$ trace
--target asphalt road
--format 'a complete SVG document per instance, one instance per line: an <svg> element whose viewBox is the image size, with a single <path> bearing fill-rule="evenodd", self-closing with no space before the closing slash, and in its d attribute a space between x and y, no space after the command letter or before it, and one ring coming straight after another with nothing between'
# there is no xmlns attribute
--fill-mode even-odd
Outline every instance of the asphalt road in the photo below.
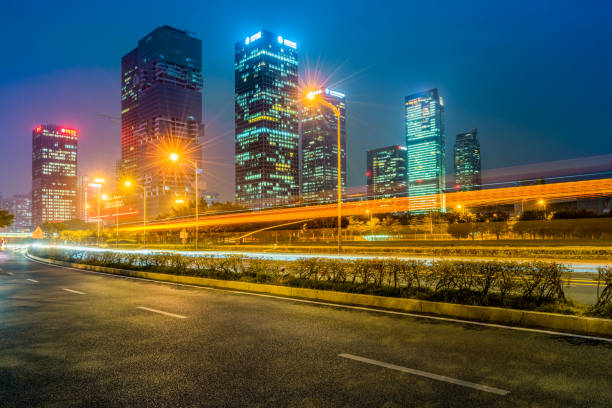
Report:
<svg viewBox="0 0 612 408"><path fill-rule="evenodd" d="M494 407L498 406L607 407L612 406L612 342L483 326L330 306L258 295L149 282L48 266L0 252L0 407L218 407L223 406L380 407Z"/></svg>

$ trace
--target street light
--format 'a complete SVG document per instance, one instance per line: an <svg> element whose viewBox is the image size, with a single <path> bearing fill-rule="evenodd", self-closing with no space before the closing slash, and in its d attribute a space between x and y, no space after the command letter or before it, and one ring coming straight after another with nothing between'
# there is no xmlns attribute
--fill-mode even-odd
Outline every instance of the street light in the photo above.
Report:
<svg viewBox="0 0 612 408"><path fill-rule="evenodd" d="M313 103L317 102L331 109L337 118L337 214L338 236L338 252L341 252L341 230L342 226L341 219L342 179L341 181L341 112L338 107L321 98L317 97L320 92L312 91L307 93L307 99Z"/></svg>
<svg viewBox="0 0 612 408"><path fill-rule="evenodd" d="M131 180L127 180L123 183L125 187L130 188L133 186L135 186L142 189L143 191L143 245L146 250L146 198L147 194L146 190L146 186L135 184L130 181Z"/></svg>
<svg viewBox="0 0 612 408"><path fill-rule="evenodd" d="M546 201L542 199L541 198L538 202L539 205L543 206L544 212L545 219L547 216L547 210Z"/></svg>
<svg viewBox="0 0 612 408"><path fill-rule="evenodd" d="M97 212L97 245L99 248L100 244L100 221L101 223L100 212L101 190L102 184L106 181L102 178L95 178L93 183L89 183L89 186L98 189Z"/></svg>
<svg viewBox="0 0 612 408"><path fill-rule="evenodd" d="M198 232L199 210L199 195L198 172L198 166L196 160L191 161L190 159L185 161L190 164L194 167L195 173L195 211L196 215L195 232L195 250L198 251ZM170 153L169 159L174 162L178 162L180 158L177 153Z"/></svg>

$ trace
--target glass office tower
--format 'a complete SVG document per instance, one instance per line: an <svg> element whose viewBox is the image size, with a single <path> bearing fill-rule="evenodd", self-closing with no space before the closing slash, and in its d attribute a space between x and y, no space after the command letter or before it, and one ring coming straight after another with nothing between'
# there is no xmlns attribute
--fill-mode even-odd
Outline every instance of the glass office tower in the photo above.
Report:
<svg viewBox="0 0 612 408"><path fill-rule="evenodd" d="M203 135L202 114L202 104L201 41L186 31L167 26L157 28L138 42L138 46L122 58L122 156L119 168L121 177L133 178L146 187L148 218L167 213L175 204L177 196L195 197L195 171L190 162L201 162L200 139ZM179 153L183 164L172 166L167 162L171 152ZM141 205L143 201L141 197L130 204Z"/></svg>
<svg viewBox="0 0 612 408"><path fill-rule="evenodd" d="M3 200L0 196L0 208L8 211L9 213L14 215L13 223L8 227L4 228L6 232L30 232L32 229L32 201L31 194L16 194L7 199Z"/></svg>
<svg viewBox="0 0 612 408"><path fill-rule="evenodd" d="M337 118L332 109L319 103L304 104L302 111L302 160L301 189L302 199L307 202L323 202L337 200L338 160L337 156L338 148L338 123ZM339 108L340 112L341 154L341 181L343 192L346 186L346 113L345 94L328 88L324 88L317 91L318 97Z"/></svg>
<svg viewBox="0 0 612 408"><path fill-rule="evenodd" d="M296 44L279 35L263 30L249 36L235 44L235 160L236 198L237 202L255 208L264 208L287 204L296 201L299 193L299 144L298 121L298 65Z"/></svg>
<svg viewBox="0 0 612 408"><path fill-rule="evenodd" d="M77 192L77 130L55 125L40 125L35 128L32 134L32 228L35 228L46 222L60 222L76 218Z"/></svg>
<svg viewBox="0 0 612 408"><path fill-rule="evenodd" d="M455 191L465 191L481 189L481 158L480 145L477 136L477 129L474 129L470 132L462 133L457 135L454 149Z"/></svg>
<svg viewBox="0 0 612 408"><path fill-rule="evenodd" d="M445 136L443 124L443 100L438 94L437 88L405 97L406 144L408 157L408 194L411 199L411 205L414 209L412 213L425 212L435 209L443 210L445 206L443 193L445 189Z"/></svg>
<svg viewBox="0 0 612 408"><path fill-rule="evenodd" d="M407 192L407 147L394 145L367 151L367 194L369 199L400 197L405 197Z"/></svg>

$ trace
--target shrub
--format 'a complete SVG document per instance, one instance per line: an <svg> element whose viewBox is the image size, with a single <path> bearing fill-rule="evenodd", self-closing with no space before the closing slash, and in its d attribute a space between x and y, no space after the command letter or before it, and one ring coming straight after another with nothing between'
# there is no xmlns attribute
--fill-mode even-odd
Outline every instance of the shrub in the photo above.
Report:
<svg viewBox="0 0 612 408"><path fill-rule="evenodd" d="M544 262L474 261L439 260L429 263L417 260L383 259L359 259L351 260L337 259L305 258L292 262L282 262L252 258L237 255L220 258L207 256L191 257L168 253L150 254L132 254L111 251L95 252L39 248L32 248L31 252L35 255L64 261L127 269L152 271L229 280L237 280L330 290L391 296L416 297L423 299L440 300L468 304L506 306L533 309L552 308L561 310L559 305L567 304L562 283L568 268L558 264ZM605 286L596 305L590 313L606 315L612 308L612 268L600 268L600 274L605 282Z"/></svg>

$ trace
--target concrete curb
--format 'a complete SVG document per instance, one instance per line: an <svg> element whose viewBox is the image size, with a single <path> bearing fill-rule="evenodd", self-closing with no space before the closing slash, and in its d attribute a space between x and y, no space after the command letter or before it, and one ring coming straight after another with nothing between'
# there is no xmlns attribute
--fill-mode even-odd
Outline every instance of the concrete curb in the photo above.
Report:
<svg viewBox="0 0 612 408"><path fill-rule="evenodd" d="M418 313L437 315L475 321L545 329L586 335L612 337L612 319L606 319L509 309L494 307L472 306L440 302L435 302L404 298L398 298L311 289L236 281L232 281L140 271L136 271L73 263L41 258L28 254L29 258L50 264L117 275L160 281L268 294L334 303L395 310Z"/></svg>

